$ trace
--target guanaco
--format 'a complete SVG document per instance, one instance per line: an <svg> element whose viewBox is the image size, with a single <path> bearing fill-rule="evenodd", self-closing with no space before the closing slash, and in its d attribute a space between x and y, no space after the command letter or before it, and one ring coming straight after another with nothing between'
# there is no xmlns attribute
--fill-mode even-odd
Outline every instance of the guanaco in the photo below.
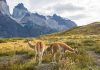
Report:
<svg viewBox="0 0 100 70"><path fill-rule="evenodd" d="M44 51L46 48L45 43L44 45L43 41L36 41L34 44L32 41L28 41L28 45L31 46L29 47L35 50L35 59L36 61L38 57L39 63L40 65L42 61L42 58Z"/></svg>
<svg viewBox="0 0 100 70"><path fill-rule="evenodd" d="M60 59L62 57L67 50L71 52L75 52L73 51L75 50L66 44L62 42L54 42L56 43L52 43L49 48L50 50L51 48L51 53L53 57L53 60L51 61L55 61L56 57L56 54L59 50L60 54Z"/></svg>

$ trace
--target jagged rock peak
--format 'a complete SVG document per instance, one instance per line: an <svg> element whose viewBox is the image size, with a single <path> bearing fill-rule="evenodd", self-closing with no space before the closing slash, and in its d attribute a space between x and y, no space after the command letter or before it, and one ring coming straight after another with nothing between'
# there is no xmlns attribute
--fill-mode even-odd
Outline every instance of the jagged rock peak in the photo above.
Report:
<svg viewBox="0 0 100 70"><path fill-rule="evenodd" d="M53 16L59 16L57 14L53 14Z"/></svg>
<svg viewBox="0 0 100 70"><path fill-rule="evenodd" d="M6 0L0 0L1 1L7 2L6 1Z"/></svg>
<svg viewBox="0 0 100 70"><path fill-rule="evenodd" d="M25 8L23 3L19 3L16 7L15 5L15 8L22 9L28 10L26 9L28 8Z"/></svg>

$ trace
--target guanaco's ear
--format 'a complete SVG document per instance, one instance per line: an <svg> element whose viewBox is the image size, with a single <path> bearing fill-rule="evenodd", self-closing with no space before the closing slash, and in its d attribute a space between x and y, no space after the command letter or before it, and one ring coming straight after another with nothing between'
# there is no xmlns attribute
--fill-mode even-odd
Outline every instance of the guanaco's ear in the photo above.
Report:
<svg viewBox="0 0 100 70"><path fill-rule="evenodd" d="M32 41L28 41L28 44L29 42L32 46L36 46L36 43Z"/></svg>

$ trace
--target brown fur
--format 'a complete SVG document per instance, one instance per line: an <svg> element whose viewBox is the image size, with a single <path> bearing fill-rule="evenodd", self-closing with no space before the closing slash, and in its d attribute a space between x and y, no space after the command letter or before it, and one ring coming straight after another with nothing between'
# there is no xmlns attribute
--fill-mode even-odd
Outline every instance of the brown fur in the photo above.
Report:
<svg viewBox="0 0 100 70"><path fill-rule="evenodd" d="M34 42L30 41L28 41L28 44L30 47L31 48L38 51L38 52L42 52L46 47L44 43L43 42L43 41L38 40Z"/></svg>
<svg viewBox="0 0 100 70"><path fill-rule="evenodd" d="M46 47L43 42L44 41L36 41L34 44L32 41L28 41L29 46L33 49L35 50L36 54L35 53L35 58L37 61L37 57L38 55L39 65L42 61L42 58L44 51L46 48Z"/></svg>
<svg viewBox="0 0 100 70"><path fill-rule="evenodd" d="M52 53L53 59L52 61L55 61L56 59L56 54L59 50L60 54L60 58L58 59L63 59L61 58L65 55L64 54L67 50L71 52L74 52L74 49L73 49L69 46L66 44L62 42L54 42L56 43L52 43L49 48L50 48Z"/></svg>
<svg viewBox="0 0 100 70"><path fill-rule="evenodd" d="M72 52L75 50L73 49L69 46L66 44L62 42L54 42L56 43L52 43L50 46L54 52L57 52L57 50L61 49L65 52L67 50L71 51Z"/></svg>

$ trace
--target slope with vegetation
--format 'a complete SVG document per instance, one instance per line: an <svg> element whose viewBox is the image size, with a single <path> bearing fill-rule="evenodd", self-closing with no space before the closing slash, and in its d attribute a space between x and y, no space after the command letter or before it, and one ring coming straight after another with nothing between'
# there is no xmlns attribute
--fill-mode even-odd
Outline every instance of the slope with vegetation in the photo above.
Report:
<svg viewBox="0 0 100 70"><path fill-rule="evenodd" d="M78 34L85 35L96 35L100 34L100 22L95 22L87 25L76 27L67 31L65 31L57 33L51 34L54 35L80 35Z"/></svg>
<svg viewBox="0 0 100 70"><path fill-rule="evenodd" d="M0 39L0 70L31 70L62 70L100 70L100 64L99 60L100 52L100 34L98 26L99 23L95 23L97 24L90 24L86 26L76 28L73 30L66 32L58 33L49 35L41 36L37 38L10 38ZM58 58L55 60L57 60L57 64L53 63L51 63L52 55L48 53L48 54L43 56L42 64L43 62L43 64L38 66L37 63L37 61L34 61L34 54L35 54L33 50L29 47L26 41L28 39L32 39L33 41L40 40L44 41L47 46L50 46L50 44L55 42L59 41L63 42L67 44L73 48L78 50L77 53L72 53L66 52L64 56L68 58L63 60L58 61ZM97 31L94 33L82 34L82 30L81 33L77 35L78 34L72 34L72 31L73 33L75 29L81 30L81 28L87 28L88 31L89 27L93 30L96 30L91 28L95 26L92 25L97 25L96 28ZM58 52L56 57L59 57L59 56ZM94 54L91 54L91 50L92 52ZM88 32L83 32L86 33ZM69 36L68 34L69 32Z"/></svg>

